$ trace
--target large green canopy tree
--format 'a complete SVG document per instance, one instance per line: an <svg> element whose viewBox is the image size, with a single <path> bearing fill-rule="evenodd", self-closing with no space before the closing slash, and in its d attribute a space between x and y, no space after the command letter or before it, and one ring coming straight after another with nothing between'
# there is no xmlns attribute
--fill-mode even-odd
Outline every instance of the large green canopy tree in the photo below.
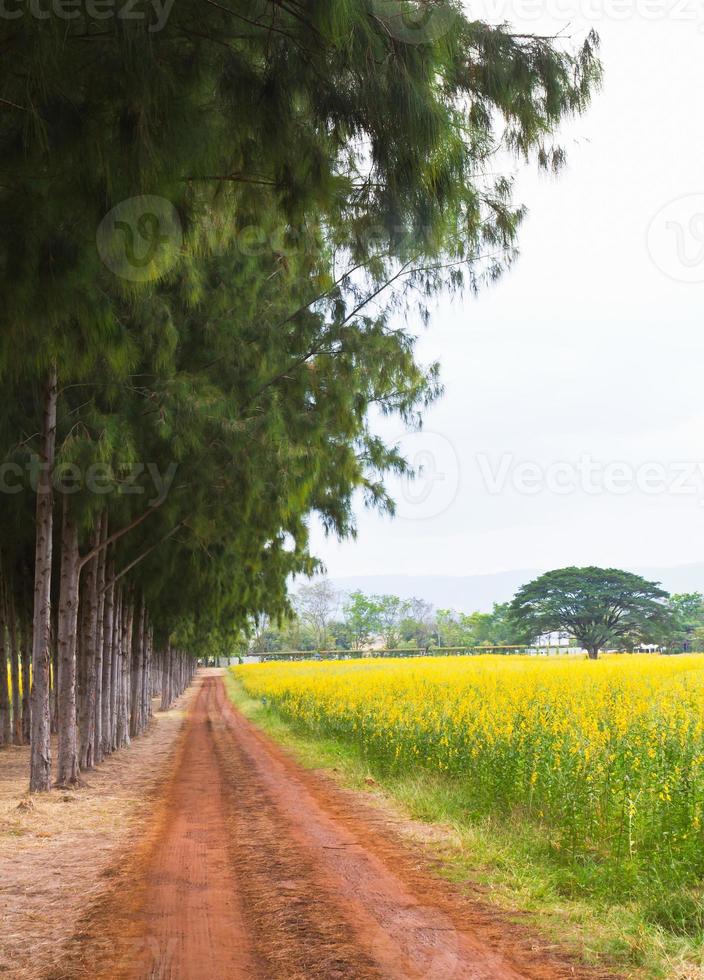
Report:
<svg viewBox="0 0 704 980"><path fill-rule="evenodd" d="M520 589L510 606L515 620L532 634L533 638L553 632L564 631L575 637L588 652L591 659L597 659L600 649L624 636L640 636L647 639L648 631L658 627L668 615L663 601L669 596L658 584L650 582L635 574L615 569L603 569L595 567L579 568L573 567L548 572Z"/></svg>

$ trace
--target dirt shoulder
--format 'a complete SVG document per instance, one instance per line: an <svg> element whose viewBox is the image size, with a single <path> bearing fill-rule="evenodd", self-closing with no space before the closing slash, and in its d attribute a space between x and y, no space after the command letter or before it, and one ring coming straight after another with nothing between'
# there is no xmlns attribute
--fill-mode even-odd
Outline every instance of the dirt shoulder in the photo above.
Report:
<svg viewBox="0 0 704 980"><path fill-rule="evenodd" d="M55 790L28 798L29 748L11 747L0 751L0 964L0 976L28 980L45 976L63 946L71 940L84 913L112 888L113 871L128 860L134 844L149 821L163 784L171 774L186 715L195 693L191 688L168 713L157 711L147 733L134 740L130 747L112 755L94 770L84 774L85 785L73 792Z"/></svg>

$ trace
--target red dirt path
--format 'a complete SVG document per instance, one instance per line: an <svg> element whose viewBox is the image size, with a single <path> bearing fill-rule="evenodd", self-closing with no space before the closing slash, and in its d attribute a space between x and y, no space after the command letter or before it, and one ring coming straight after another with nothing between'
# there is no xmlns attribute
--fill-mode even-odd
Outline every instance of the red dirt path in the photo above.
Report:
<svg viewBox="0 0 704 980"><path fill-rule="evenodd" d="M132 865L119 870L111 894L86 916L84 927L51 978L98 978L114 980L305 980L336 978L410 980L555 980L559 978L594 978L600 975L531 942L525 931L497 916L494 920L449 885L430 876L410 850L402 846L369 812L323 777L304 770L231 706L220 677L204 676L185 731L173 773L152 826L137 847Z"/></svg>

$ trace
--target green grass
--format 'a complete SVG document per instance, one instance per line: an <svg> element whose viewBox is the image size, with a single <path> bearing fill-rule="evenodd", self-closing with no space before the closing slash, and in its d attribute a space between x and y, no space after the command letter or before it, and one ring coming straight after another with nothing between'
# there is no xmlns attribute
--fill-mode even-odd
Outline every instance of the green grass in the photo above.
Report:
<svg viewBox="0 0 704 980"><path fill-rule="evenodd" d="M230 697L246 717L294 754L303 767L328 770L344 786L367 793L385 807L392 806L407 818L433 826L432 841L426 845L441 859L438 872L451 881L465 884L473 893L505 910L513 910L551 941L558 942L591 963L615 968L627 977L704 978L704 930L692 930L692 923L702 910L699 898L686 893L674 894L656 908L647 902L616 903L598 888L599 867L586 862L577 872L561 858L547 830L516 818L473 817L459 781L425 772L400 775L365 757L357 747L337 739L310 734L248 695L229 671L225 681ZM677 929L679 916L686 927Z"/></svg>

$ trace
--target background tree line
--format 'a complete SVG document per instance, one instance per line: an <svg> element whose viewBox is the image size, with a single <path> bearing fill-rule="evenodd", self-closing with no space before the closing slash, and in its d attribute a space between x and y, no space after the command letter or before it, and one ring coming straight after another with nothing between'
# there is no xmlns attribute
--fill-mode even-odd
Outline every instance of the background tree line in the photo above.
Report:
<svg viewBox="0 0 704 980"><path fill-rule="evenodd" d="M420 598L403 599L395 595L366 594L359 590L347 594L339 593L328 579L301 586L294 595L292 615L278 623L266 617L254 627L247 649L253 653L270 653L290 651L318 651L323 650L358 651L372 648L397 649L423 649L434 647L516 646L529 643L531 638L511 617L508 604L495 604L492 613L478 612L467 614L450 610L435 610L431 604Z"/></svg>
<svg viewBox="0 0 704 980"><path fill-rule="evenodd" d="M668 594L655 585L629 573L598 569L553 571L524 587L510 603L495 603L490 613L477 611L469 614L450 609L435 610L431 604L419 598L403 599L395 595L366 594L358 590L344 595L326 578L300 587L293 597L293 610L278 623L266 616L253 625L248 642L241 649L254 654L293 651L355 651L375 649L478 648L527 648L555 633L575 646L590 649L590 634L597 628L601 637L596 649L636 650L651 646L669 653L704 651L704 593ZM561 612L541 607L539 618L534 607L527 614L523 607L525 595L538 595L541 603L549 592L544 583L549 580L557 593ZM576 576L585 595L565 617L565 588L569 590L574 605ZM608 627L603 624L620 602L627 614L619 625ZM657 597L640 604L640 594L643 589ZM587 604L590 616L584 616Z"/></svg>

